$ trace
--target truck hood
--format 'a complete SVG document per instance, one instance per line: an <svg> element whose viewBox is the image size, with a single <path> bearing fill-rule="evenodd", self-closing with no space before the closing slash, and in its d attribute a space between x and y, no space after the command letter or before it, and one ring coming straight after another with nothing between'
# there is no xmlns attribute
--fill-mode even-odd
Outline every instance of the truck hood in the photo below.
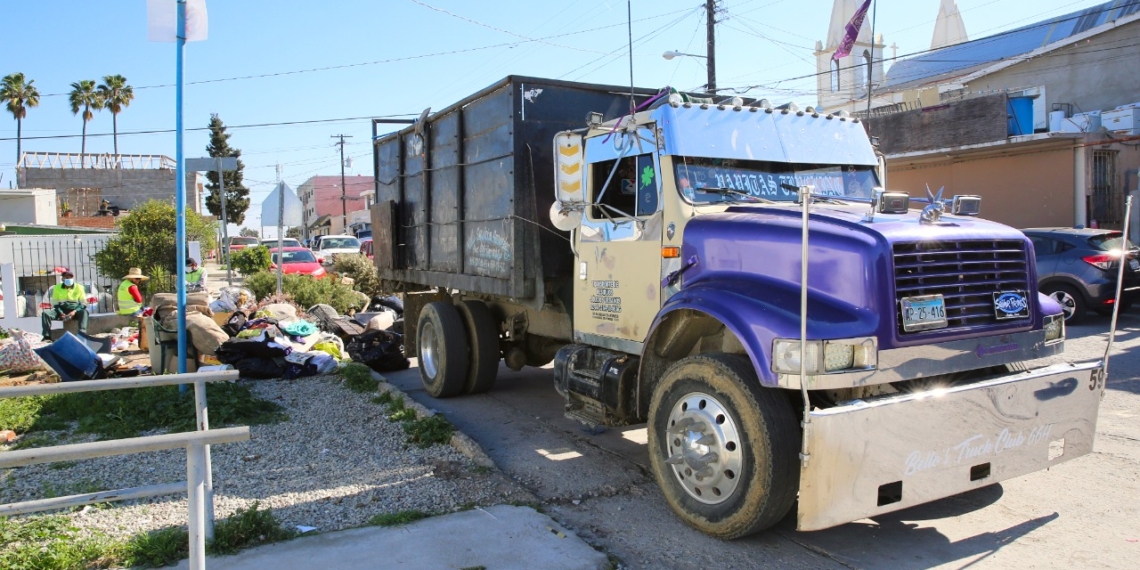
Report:
<svg viewBox="0 0 1140 570"><path fill-rule="evenodd" d="M868 204L843 205L817 204L812 207L809 240L809 335L813 338L847 338L876 335L884 348L1028 329L1040 324L1040 307L1036 293L1036 274L1030 242L1020 231L997 223L971 217L945 216L936 224L921 224L918 211L897 215L876 214L873 222L864 221ZM801 261L802 213L796 205L735 205L723 212L700 215L687 223L683 240L683 259L697 261L683 276L682 288L704 284L782 300L779 305L798 322ZM954 314L950 299L964 291L975 292L973 297L960 299L962 305L971 305L957 322L953 319L946 328L917 333L900 331L897 305L902 296L946 293L948 313ZM1024 289L1030 301L1030 319L995 321L983 298L992 292ZM935 266L938 283L953 283L954 289L931 291L924 287L934 281L925 276ZM969 250L1004 250L1014 263L999 258L993 261ZM984 274L1005 263L1014 269L994 278ZM952 261L939 265L929 261L934 258Z"/></svg>

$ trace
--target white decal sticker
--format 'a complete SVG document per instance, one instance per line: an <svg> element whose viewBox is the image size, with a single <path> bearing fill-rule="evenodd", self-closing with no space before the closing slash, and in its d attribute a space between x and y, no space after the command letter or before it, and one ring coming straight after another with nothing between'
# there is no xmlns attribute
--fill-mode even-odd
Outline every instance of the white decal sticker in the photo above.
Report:
<svg viewBox="0 0 1140 570"><path fill-rule="evenodd" d="M1047 441L1053 424L1034 427L1027 435L1023 431L1011 432L1008 428L1004 429L994 437L988 437L979 433L941 451L913 451L906 457L904 476L908 476L942 467L973 463L985 457L999 455L1004 452L1028 445L1034 445Z"/></svg>

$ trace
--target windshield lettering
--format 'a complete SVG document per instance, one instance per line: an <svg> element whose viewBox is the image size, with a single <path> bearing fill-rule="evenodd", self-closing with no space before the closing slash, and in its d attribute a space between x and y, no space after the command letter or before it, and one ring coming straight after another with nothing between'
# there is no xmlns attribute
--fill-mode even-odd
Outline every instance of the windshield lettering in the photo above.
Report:
<svg viewBox="0 0 1140 570"><path fill-rule="evenodd" d="M796 193L785 189L782 185L800 186L813 185L817 194L836 197L869 198L872 189L878 185L873 166L856 166L793 164L727 159L719 159L692 157L675 157L675 172L679 190L692 203L713 203L743 199L739 194L775 201L793 201L797 199ZM735 191L736 195L724 192L698 192L703 188L716 188Z"/></svg>

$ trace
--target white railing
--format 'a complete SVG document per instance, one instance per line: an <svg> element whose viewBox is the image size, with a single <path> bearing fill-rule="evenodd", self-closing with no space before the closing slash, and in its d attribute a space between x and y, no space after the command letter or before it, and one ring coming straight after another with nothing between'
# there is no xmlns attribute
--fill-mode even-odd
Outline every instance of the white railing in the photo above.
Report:
<svg viewBox="0 0 1140 570"><path fill-rule="evenodd" d="M163 155L137 155L100 153L90 153L84 154L74 153L34 152L26 152L21 155L18 168L57 169L145 169L153 170L160 169L174 170L176 165L174 159Z"/></svg>
<svg viewBox="0 0 1140 570"><path fill-rule="evenodd" d="M187 478L185 482L154 485L6 504L0 504L0 516L17 515L108 501L137 499L181 493L184 489L188 494L189 569L205 570L205 541L213 536L213 485L209 445L250 440L248 426L209 430L205 383L211 382L237 380L238 371L226 371L21 386L0 388L0 398L36 396L55 394L193 384L197 431L134 438L55 446L0 453L0 469L46 463L78 460L182 448L187 450Z"/></svg>

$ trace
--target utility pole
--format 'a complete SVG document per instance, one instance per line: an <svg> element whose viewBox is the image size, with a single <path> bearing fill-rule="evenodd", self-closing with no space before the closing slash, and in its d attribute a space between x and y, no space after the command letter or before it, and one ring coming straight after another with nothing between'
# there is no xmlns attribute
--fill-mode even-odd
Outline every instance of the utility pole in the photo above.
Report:
<svg viewBox="0 0 1140 570"><path fill-rule="evenodd" d="M339 142L336 143L340 150L341 168L341 174L342 228L342 233L347 234L347 201L345 183L345 165L344 150L345 138L353 138L349 135L340 134L331 136L331 138L339 138Z"/></svg>
<svg viewBox="0 0 1140 570"><path fill-rule="evenodd" d="M706 0L707 40L707 83L706 92L710 94L715 94L717 89L716 84L715 52L715 32L717 0Z"/></svg>

